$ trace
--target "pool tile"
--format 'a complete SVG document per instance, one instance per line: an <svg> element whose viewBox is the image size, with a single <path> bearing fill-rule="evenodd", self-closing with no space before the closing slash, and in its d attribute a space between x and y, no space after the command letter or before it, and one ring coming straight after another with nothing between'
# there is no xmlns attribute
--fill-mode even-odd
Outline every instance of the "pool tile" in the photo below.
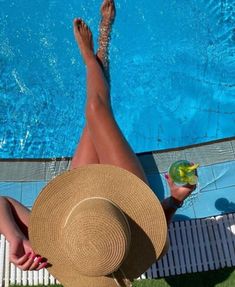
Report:
<svg viewBox="0 0 235 287"><path fill-rule="evenodd" d="M187 149L185 150L186 158L190 161L197 163L201 165L205 165L232 160L234 159L234 153L231 142L220 142L218 143L214 143L210 144Z"/></svg>
<svg viewBox="0 0 235 287"><path fill-rule="evenodd" d="M37 161L33 162L29 161L7 161L5 162L0 162L0 181L20 182L36 180L37 181L46 179L45 178L45 162L41 161Z"/></svg>
<svg viewBox="0 0 235 287"><path fill-rule="evenodd" d="M185 152L184 150L180 150L178 151L174 151L163 153L154 152L153 155L155 161L158 166L160 172L167 172L169 168L172 163L178 160L185 159L186 159Z"/></svg>
<svg viewBox="0 0 235 287"><path fill-rule="evenodd" d="M217 189L212 191L206 192L199 194L199 198L198 199L194 204L195 211L197 219L198 218L199 218L217 215L229 212L234 212L235 210L235 187L227 187L229 188Z"/></svg>
<svg viewBox="0 0 235 287"><path fill-rule="evenodd" d="M175 214L173 218L173 221L178 221L187 220L191 219L196 218L196 215L193 203L192 205L183 207L178 209Z"/></svg>
<svg viewBox="0 0 235 287"><path fill-rule="evenodd" d="M234 156L235 158L235 140L232 140L231 143L233 151Z"/></svg>
<svg viewBox="0 0 235 287"><path fill-rule="evenodd" d="M235 212L235 186L231 186L233 187L229 187L221 189L218 190L218 195L215 199L215 206L218 211L218 212L222 213ZM214 193L217 194L217 191Z"/></svg>
<svg viewBox="0 0 235 287"><path fill-rule="evenodd" d="M34 203L34 202L41 190L45 184L45 182L28 182L26 183L22 183L22 204L23 204L28 207L31 207Z"/></svg>
<svg viewBox="0 0 235 287"><path fill-rule="evenodd" d="M47 184L49 182L43 181L39 181L41 182L37 182L37 190L38 194L36 195L40 195L39 194L42 190Z"/></svg>
<svg viewBox="0 0 235 287"><path fill-rule="evenodd" d="M69 169L71 162L65 159L63 160L55 159L57 160L52 160L46 164L45 169L45 180L48 181L52 179L63 172Z"/></svg>
<svg viewBox="0 0 235 287"><path fill-rule="evenodd" d="M216 189L215 181L213 171L211 166L203 166L198 168L198 187L200 190L200 192L204 192Z"/></svg>
<svg viewBox="0 0 235 287"><path fill-rule="evenodd" d="M0 196L8 196L13 198L19 201L21 201L22 196L21 183L9 182L0 182Z"/></svg>
<svg viewBox="0 0 235 287"><path fill-rule="evenodd" d="M212 168L214 175L215 179L215 183L217 187L218 188L222 188L231 186L235 185L235 161L230 161L228 162L222 163L213 165Z"/></svg>
<svg viewBox="0 0 235 287"><path fill-rule="evenodd" d="M215 190L207 192L201 193L200 193L197 200L194 203L194 207L196 218L199 218L208 217L208 216L220 214L220 211L218 214L218 211L215 206L215 202L219 195L215 193L217 192L218 194L218 190Z"/></svg>

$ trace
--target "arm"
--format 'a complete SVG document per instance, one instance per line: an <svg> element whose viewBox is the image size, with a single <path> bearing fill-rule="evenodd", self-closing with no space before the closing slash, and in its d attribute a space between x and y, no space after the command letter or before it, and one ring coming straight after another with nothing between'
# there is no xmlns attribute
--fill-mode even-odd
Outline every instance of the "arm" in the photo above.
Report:
<svg viewBox="0 0 235 287"><path fill-rule="evenodd" d="M28 222L30 211L25 207L15 200L11 198L5 197L0 197L0 212L1 216L0 227L0 233L4 234L10 245L10 261L18 267L23 270L38 270L45 267L48 264L45 262L41 263L43 259L41 256L37 257L33 251L30 243L28 239Z"/></svg>
<svg viewBox="0 0 235 287"><path fill-rule="evenodd" d="M167 181L170 188L170 190L171 196L163 200L161 204L164 210L168 226L171 221L171 220L177 209L178 208L182 206L185 199L195 190L196 186L197 185L192 185L178 186L175 184L168 174L166 174L165 177Z"/></svg>
<svg viewBox="0 0 235 287"><path fill-rule="evenodd" d="M30 211L24 206L20 203L14 199L9 197L0 197L0 208L2 216L5 219L3 223L2 221L0 227L0 233L1 233L5 234L6 238L11 237L11 238L15 236L16 235L22 235L22 232L28 239L28 227Z"/></svg>
<svg viewBox="0 0 235 287"><path fill-rule="evenodd" d="M0 206L1 218L3 219L5 219L0 221L0 233L4 234L6 238L9 242L14 238L16 237L20 237L24 236L24 235L19 226L16 222L13 212L14 212L10 203L7 197L0 197Z"/></svg>

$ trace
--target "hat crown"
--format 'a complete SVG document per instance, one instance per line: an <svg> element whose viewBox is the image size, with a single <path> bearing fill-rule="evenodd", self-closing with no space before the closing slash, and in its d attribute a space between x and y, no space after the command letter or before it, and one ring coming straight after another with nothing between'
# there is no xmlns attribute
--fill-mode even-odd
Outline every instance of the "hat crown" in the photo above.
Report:
<svg viewBox="0 0 235 287"><path fill-rule="evenodd" d="M67 216L61 229L63 242L62 246L68 257L71 263L79 273L88 276L102 276L110 274L117 270L119 268L126 256L130 245L130 230L128 222L124 214L119 207L110 201L104 198L88 198L75 205L74 207Z"/></svg>

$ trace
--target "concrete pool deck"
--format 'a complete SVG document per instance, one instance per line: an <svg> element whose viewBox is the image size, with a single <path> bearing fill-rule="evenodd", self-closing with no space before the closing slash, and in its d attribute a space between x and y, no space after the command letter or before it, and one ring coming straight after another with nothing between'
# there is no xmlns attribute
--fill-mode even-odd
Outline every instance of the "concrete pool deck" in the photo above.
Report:
<svg viewBox="0 0 235 287"><path fill-rule="evenodd" d="M181 159L186 159L201 164L198 170L199 180L199 184L197 189L187 201L183 207L176 212L175 220L184 220L218 215L235 211L235 140L207 144L194 147L184 148L179 150L163 152L154 152L138 154L140 160L148 177L151 187L160 199L168 196L169 192L164 176L172 162ZM71 158L64 158L60 159L17 160L0 160L0 195L4 195L14 197L28 207L32 207L34 201L41 190L52 178L69 168L71 160Z"/></svg>

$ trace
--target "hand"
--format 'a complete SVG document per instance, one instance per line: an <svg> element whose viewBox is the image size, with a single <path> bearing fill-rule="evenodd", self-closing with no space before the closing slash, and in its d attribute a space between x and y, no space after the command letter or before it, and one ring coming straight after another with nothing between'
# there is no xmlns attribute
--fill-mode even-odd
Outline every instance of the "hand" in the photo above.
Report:
<svg viewBox="0 0 235 287"><path fill-rule="evenodd" d="M169 175L170 174L165 174L165 177L168 183L170 190L171 196L179 202L179 203L184 201L196 188L196 185L192 185L186 184L188 185L180 186L176 185Z"/></svg>
<svg viewBox="0 0 235 287"><path fill-rule="evenodd" d="M29 241L26 237L22 236L17 236L15 237L9 241L10 245L10 261L16 265L16 266L22 270L37 270L37 271L45 267L46 267L47 263L42 257L36 255L32 249L32 248Z"/></svg>

